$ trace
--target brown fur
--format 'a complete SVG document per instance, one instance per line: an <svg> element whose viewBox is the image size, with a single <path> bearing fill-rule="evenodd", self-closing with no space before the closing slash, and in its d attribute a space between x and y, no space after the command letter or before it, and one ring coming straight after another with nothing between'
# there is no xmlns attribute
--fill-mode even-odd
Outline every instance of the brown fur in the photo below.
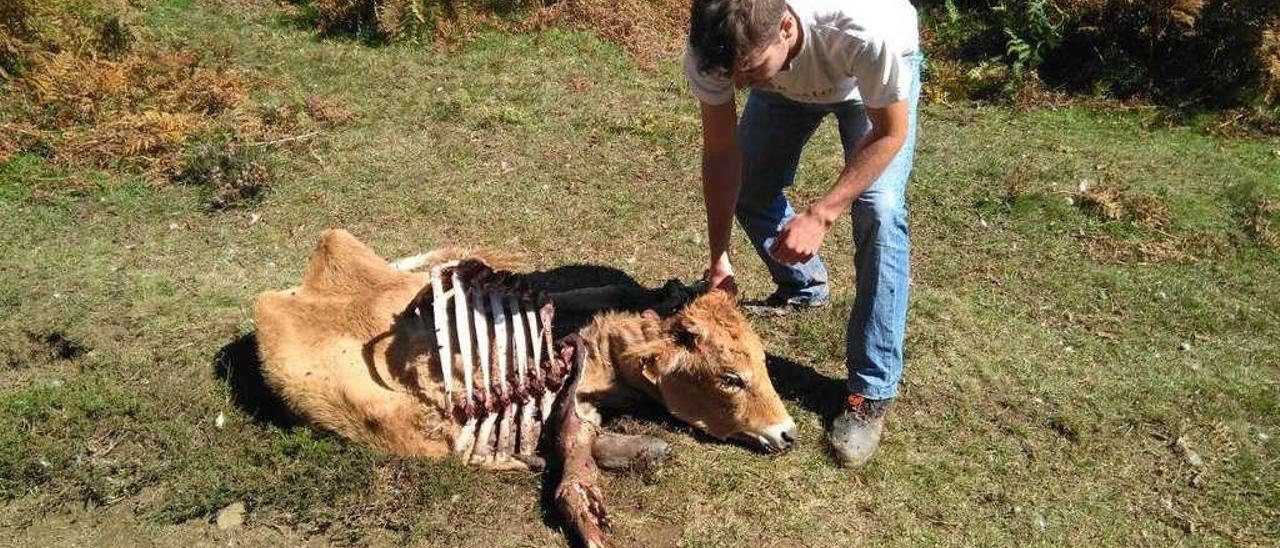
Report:
<svg viewBox="0 0 1280 548"><path fill-rule="evenodd" d="M443 412L445 400L433 336L417 319L397 317L428 282L427 274L396 271L346 231L325 231L298 288L261 293L254 310L265 379L294 412L312 425L389 452L404 455L443 456L459 429ZM661 321L654 314L602 314L580 333L588 342L590 360L579 394L585 403L612 406L652 399L662 403L678 417L722 439L744 430L765 428L787 416L765 372L763 346L738 311L732 297L720 290L701 296L673 317ZM427 254L425 266L473 256L498 269L510 268L511 260L502 256L444 248ZM730 390L716 376L729 370L749 380L747 388ZM461 378L460 360L454 360L455 378Z"/></svg>

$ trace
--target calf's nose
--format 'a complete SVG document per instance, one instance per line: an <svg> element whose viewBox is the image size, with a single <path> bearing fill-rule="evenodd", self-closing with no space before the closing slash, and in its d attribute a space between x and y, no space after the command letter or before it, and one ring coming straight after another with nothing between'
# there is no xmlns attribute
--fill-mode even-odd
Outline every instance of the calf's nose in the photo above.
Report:
<svg viewBox="0 0 1280 548"><path fill-rule="evenodd" d="M789 416L787 419L768 428L765 433L765 436L774 447L774 449L780 451L787 450L794 446L796 442L796 425Z"/></svg>

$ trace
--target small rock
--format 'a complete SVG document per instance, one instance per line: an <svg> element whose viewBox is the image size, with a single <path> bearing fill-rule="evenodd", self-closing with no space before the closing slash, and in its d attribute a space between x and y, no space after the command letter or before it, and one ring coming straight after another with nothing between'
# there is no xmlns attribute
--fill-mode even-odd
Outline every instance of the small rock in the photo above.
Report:
<svg viewBox="0 0 1280 548"><path fill-rule="evenodd" d="M51 467L52 463L46 458L42 457L38 460L38 464L42 467L47 468Z"/></svg>
<svg viewBox="0 0 1280 548"><path fill-rule="evenodd" d="M63 381L59 379L55 379L49 382L51 388L59 388L63 386Z"/></svg>
<svg viewBox="0 0 1280 548"><path fill-rule="evenodd" d="M225 507L218 512L216 519L216 524L219 530L231 530L236 529L243 525L245 512L245 505L241 502L235 502Z"/></svg>
<svg viewBox="0 0 1280 548"><path fill-rule="evenodd" d="M1180 345L1179 347L1182 351L1187 352L1191 351L1192 350L1192 346L1190 342L1188 341L1183 341Z"/></svg>
<svg viewBox="0 0 1280 548"><path fill-rule="evenodd" d="M1258 440L1264 443L1271 440L1271 435L1265 432L1259 431L1257 435Z"/></svg>
<svg viewBox="0 0 1280 548"><path fill-rule="evenodd" d="M1043 514L1037 514L1035 521L1035 525L1040 531L1044 531L1047 527L1047 520Z"/></svg>
<svg viewBox="0 0 1280 548"><path fill-rule="evenodd" d="M170 230L176 230L180 228L179 224L175 222L168 224L169 231Z"/></svg>
<svg viewBox="0 0 1280 548"><path fill-rule="evenodd" d="M214 424L217 429L221 429L225 427L226 419L224 412L219 412L214 421Z"/></svg>
<svg viewBox="0 0 1280 548"><path fill-rule="evenodd" d="M455 494L450 497L450 503L451 503L455 504L459 502L461 498L461 496L457 494Z"/></svg>
<svg viewBox="0 0 1280 548"><path fill-rule="evenodd" d="M979 218L979 222L981 227L986 228L989 226L986 220L981 218Z"/></svg>
<svg viewBox="0 0 1280 548"><path fill-rule="evenodd" d="M1195 488L1199 488L1203 487L1204 483L1204 475L1203 471L1197 471L1189 478L1188 483L1191 487Z"/></svg>
<svg viewBox="0 0 1280 548"><path fill-rule="evenodd" d="M1165 292L1161 291L1157 291L1154 295L1158 300L1167 300L1168 296Z"/></svg>
<svg viewBox="0 0 1280 548"><path fill-rule="evenodd" d="M261 219L261 215L257 213L251 213L249 217L249 225L251 226L257 223Z"/></svg>
<svg viewBox="0 0 1280 548"><path fill-rule="evenodd" d="M1173 446L1174 450L1183 457L1186 462L1192 467L1199 468L1203 466L1203 459L1193 450L1187 444L1185 438L1180 437L1175 440Z"/></svg>

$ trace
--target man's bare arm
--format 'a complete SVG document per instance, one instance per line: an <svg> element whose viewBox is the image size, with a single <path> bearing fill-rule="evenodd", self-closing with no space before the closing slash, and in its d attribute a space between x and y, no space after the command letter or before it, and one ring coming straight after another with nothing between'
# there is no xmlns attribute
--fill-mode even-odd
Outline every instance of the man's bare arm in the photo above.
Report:
<svg viewBox="0 0 1280 548"><path fill-rule="evenodd" d="M701 171L707 220L710 257L708 278L713 286L719 286L733 275L729 254L732 223L741 182L741 157L736 138L737 117L735 101L731 99L722 105L701 104L701 112L703 143Z"/></svg>
<svg viewBox="0 0 1280 548"><path fill-rule="evenodd" d="M793 219L784 227L770 252L781 262L790 264L807 262L817 252L827 231L835 221L848 210L852 203L882 174L905 143L909 129L909 110L907 101L898 101L878 109L867 108L867 114L873 128L857 147L832 188L806 211Z"/></svg>
<svg viewBox="0 0 1280 548"><path fill-rule="evenodd" d="M850 161L843 170L835 186L821 199L809 209L829 225L837 218L847 211L854 200L864 192L882 174L905 143L909 130L908 105L907 101L897 101L881 109L867 109L867 114L872 124L872 129L868 136L860 142Z"/></svg>

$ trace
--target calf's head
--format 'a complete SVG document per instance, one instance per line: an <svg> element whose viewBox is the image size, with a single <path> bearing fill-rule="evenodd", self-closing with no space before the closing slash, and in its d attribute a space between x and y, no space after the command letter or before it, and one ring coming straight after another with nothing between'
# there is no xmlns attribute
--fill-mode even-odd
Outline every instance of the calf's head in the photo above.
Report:
<svg viewBox="0 0 1280 548"><path fill-rule="evenodd" d="M734 297L725 291L716 289L696 298L674 316L657 322L657 336L628 350L626 359L639 365L641 374L655 387L663 403L674 416L719 439L740 441L766 452L775 452L789 449L795 441L795 423L785 409L767 374L763 344L738 309Z"/></svg>

